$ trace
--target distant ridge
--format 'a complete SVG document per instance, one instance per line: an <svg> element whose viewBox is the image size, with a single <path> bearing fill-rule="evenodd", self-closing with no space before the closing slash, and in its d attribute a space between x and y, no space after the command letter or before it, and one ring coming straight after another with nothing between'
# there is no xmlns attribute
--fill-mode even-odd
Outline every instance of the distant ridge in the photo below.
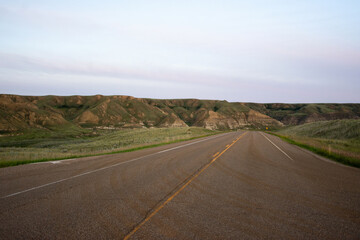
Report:
<svg viewBox="0 0 360 240"><path fill-rule="evenodd" d="M237 129L245 127L280 127L284 125L293 125L324 120L345 119L353 119L360 118L360 104L271 104L243 103L212 100L185 99L161 100L157 99L137 98L129 96L104 96L100 95L90 96L25 96L2 94L0 98L0 133L21 131L32 128L49 128L60 125L71 124L82 127L117 128L160 127L173 127L196 126L211 129Z"/></svg>

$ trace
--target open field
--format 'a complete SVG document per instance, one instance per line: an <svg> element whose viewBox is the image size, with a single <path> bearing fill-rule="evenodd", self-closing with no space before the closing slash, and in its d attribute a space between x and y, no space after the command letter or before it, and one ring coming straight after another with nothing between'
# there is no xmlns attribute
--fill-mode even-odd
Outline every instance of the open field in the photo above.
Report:
<svg viewBox="0 0 360 240"><path fill-rule="evenodd" d="M308 149L322 155L343 163L354 166L360 167L360 120L336 120L332 121L323 121L285 128L274 133L285 140L292 143Z"/></svg>
<svg viewBox="0 0 360 240"><path fill-rule="evenodd" d="M31 162L61 159L72 158L76 157L112 153L116 152L129 151L190 139L211 135L220 132L194 127L171 128L131 129L118 130L104 129L95 129L97 130L79 128L73 125L50 130L40 129L31 130L15 136L4 136L0 137L0 166L16 165Z"/></svg>

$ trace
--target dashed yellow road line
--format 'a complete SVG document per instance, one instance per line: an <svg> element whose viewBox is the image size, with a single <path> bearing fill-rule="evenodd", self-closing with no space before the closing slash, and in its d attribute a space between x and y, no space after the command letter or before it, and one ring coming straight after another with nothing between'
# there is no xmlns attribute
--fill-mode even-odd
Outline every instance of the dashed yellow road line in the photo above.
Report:
<svg viewBox="0 0 360 240"><path fill-rule="evenodd" d="M219 154L215 157L207 164L202 168L186 182L174 193L164 202L160 205L137 225L137 226L124 237L124 240L127 240L136 232L157 213L167 204L183 190L194 180L205 170L214 162L224 153L231 147L241 138L248 132L245 132L229 145L227 145L225 149Z"/></svg>
<svg viewBox="0 0 360 240"><path fill-rule="evenodd" d="M221 152L218 152L214 154L213 157L215 157Z"/></svg>

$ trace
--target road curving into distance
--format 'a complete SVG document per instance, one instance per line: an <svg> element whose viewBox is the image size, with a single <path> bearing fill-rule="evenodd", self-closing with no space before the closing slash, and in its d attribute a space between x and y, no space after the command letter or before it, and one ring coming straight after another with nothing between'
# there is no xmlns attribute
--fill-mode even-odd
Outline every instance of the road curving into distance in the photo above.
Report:
<svg viewBox="0 0 360 240"><path fill-rule="evenodd" d="M360 239L360 170L335 163L282 141L277 137L259 132L250 132L238 131L134 152L24 165L0 169L0 239L280 239Z"/></svg>

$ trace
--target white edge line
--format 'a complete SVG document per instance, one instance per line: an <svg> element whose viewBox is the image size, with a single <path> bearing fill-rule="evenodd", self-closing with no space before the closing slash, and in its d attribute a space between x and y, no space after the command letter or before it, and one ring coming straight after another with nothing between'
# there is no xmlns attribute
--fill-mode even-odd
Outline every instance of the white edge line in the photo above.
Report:
<svg viewBox="0 0 360 240"><path fill-rule="evenodd" d="M21 191L14 193L1 197L1 199L3 199L14 196L24 193L41 188L51 185L59 183L76 178L93 173L104 170L114 167L124 164L140 160L147 157L163 153L169 151L177 149L183 147L198 143L209 140L214 139L218 137L223 136L230 133L224 133L226 134L221 134L217 136L201 140L176 147L165 150L147 155L143 156L133 159L115 164L105 167L91 171L72 176L67 178L52 182L38 186Z"/></svg>
<svg viewBox="0 0 360 240"><path fill-rule="evenodd" d="M294 161L294 159L292 158L285 152L279 147L274 143L267 137L261 132L262 135L272 144L286 156L291 160Z"/></svg>
<svg viewBox="0 0 360 240"><path fill-rule="evenodd" d="M201 142L209 140L209 139L202 139L204 140L195 141L197 142L190 143L183 145L168 149L157 152L158 153L162 153L173 150L177 149L191 145ZM210 139L214 139L220 136L215 136L217 137L210 138Z"/></svg>
<svg viewBox="0 0 360 240"><path fill-rule="evenodd" d="M38 186L28 189L22 191L7 195L0 198L2 199L13 196L23 193L27 192L44 187L58 183L68 180L72 179L89 174L103 170L120 165L138 160L139 160L146 157L157 154L158 153L155 153L133 159L123 162L112 165L98 169L80 174L56 181L52 182L42 185Z"/></svg>
<svg viewBox="0 0 360 240"><path fill-rule="evenodd" d="M73 158L71 159L57 160L53 161L49 161L49 163L56 164L67 162L77 160L80 158ZM42 163L47 163L45 162L44 162Z"/></svg>
<svg viewBox="0 0 360 240"><path fill-rule="evenodd" d="M214 137L210 136L211 137L206 137L205 139L201 140L191 143L190 143L176 147L168 149L158 152L156 153L161 153L173 150L187 146L201 142L206 141L210 139L214 139L216 138L230 133L230 132L228 133L220 134ZM66 159L60 160L48 161L40 162L30 163L33 164L50 164L48 163L54 164L65 163L63 162L72 161L78 160L84 157L80 157L78 158ZM91 157L93 156L88 156Z"/></svg>
<svg viewBox="0 0 360 240"><path fill-rule="evenodd" d="M346 168L360 170L360 169L359 169L355 167L343 164L344 163L337 162L334 160L332 160L317 154L309 150L302 148L301 147L296 145L292 145L292 146L301 151L310 155L315 158L316 158L321 161L323 161L327 163L331 163L341 167L345 167Z"/></svg>

